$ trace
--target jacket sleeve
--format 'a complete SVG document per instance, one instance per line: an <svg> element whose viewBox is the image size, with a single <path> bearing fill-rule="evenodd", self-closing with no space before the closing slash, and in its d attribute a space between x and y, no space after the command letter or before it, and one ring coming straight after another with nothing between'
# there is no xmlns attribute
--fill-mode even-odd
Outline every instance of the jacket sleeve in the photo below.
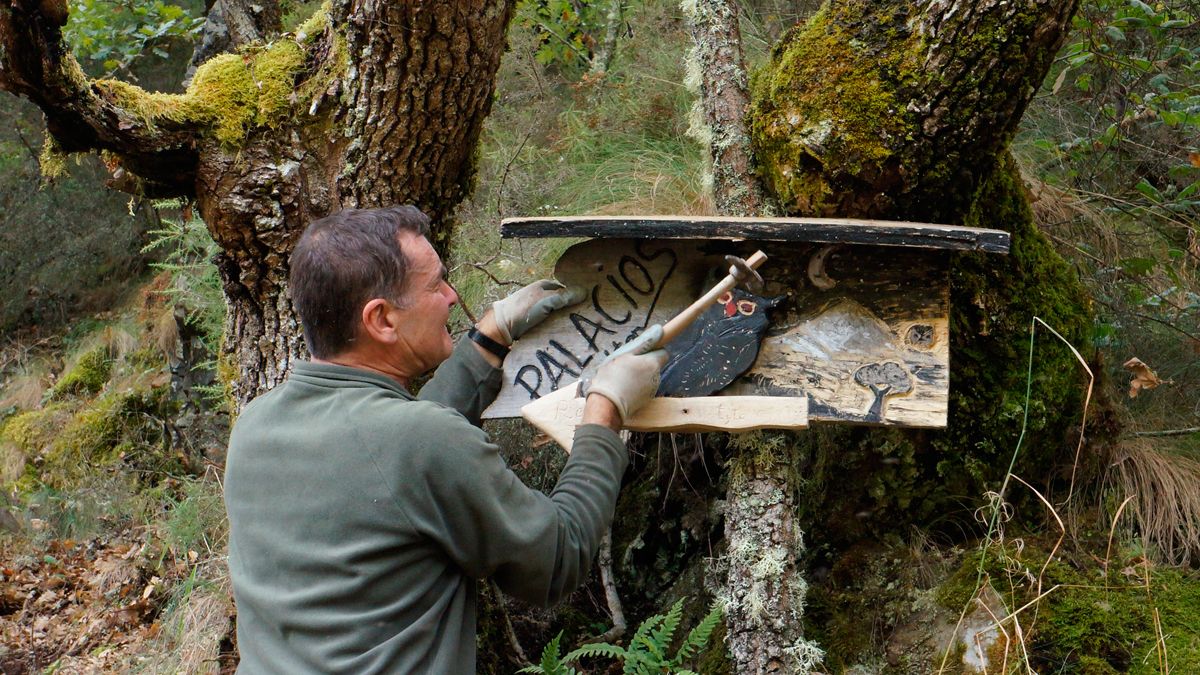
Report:
<svg viewBox="0 0 1200 675"><path fill-rule="evenodd" d="M434 376L421 389L418 399L442 404L459 412L472 424L479 426L481 413L493 402L501 387L502 371L491 366L478 351L470 340L463 339L459 341L450 357L437 369Z"/></svg>
<svg viewBox="0 0 1200 675"><path fill-rule="evenodd" d="M441 440L422 439L422 445L431 444L426 452L417 453L419 466L412 467L420 479L406 495L408 517L418 530L438 543L448 557L468 575L477 578L492 577L504 591L520 599L542 606L554 605L585 581L603 534L611 523L621 478L628 462L627 451L616 433L600 425L585 425L578 428L572 454L550 495L526 487L505 464L497 448L483 432L443 408L437 421L428 428L440 427Z"/></svg>

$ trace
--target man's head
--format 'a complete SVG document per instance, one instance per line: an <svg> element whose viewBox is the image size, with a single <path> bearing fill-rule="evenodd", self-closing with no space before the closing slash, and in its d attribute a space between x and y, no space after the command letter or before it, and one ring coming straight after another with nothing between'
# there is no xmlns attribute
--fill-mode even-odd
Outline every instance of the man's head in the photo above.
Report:
<svg viewBox="0 0 1200 675"><path fill-rule="evenodd" d="M449 355L450 339L445 327L450 307L458 298L444 281L445 269L425 237L430 219L412 205L375 209L345 209L312 223L303 234L291 257L290 287L293 304L300 317L308 349L316 359L332 360L352 352L369 359L369 365L409 371L410 377L435 366Z"/></svg>

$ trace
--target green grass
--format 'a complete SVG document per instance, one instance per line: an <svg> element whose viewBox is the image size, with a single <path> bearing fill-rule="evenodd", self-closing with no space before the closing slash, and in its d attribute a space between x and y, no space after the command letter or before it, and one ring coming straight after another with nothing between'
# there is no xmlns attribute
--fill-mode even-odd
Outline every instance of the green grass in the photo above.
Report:
<svg viewBox="0 0 1200 675"><path fill-rule="evenodd" d="M552 274L553 263L575 239L500 240L499 223L504 217L600 214L698 214L711 209L703 187L706 160L705 149L686 136L687 116L693 97L684 89L682 58L688 46L679 11L672 3L637 3L627 11L627 20L638 29L621 44L604 80L583 84L564 80L554 68L537 64L531 56L537 41L531 29L514 24L510 32L510 49L501 65L495 106L484 127L475 192L459 211L460 224L452 248L452 281L472 311L479 316L489 304L520 284Z"/></svg>

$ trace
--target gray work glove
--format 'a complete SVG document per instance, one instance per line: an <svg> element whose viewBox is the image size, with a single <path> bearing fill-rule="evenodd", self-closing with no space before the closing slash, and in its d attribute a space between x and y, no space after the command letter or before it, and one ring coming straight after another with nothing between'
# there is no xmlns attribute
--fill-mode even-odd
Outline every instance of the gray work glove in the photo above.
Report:
<svg viewBox="0 0 1200 675"><path fill-rule="evenodd" d="M662 338L663 328L658 324L648 329L635 339L627 343L603 361L592 374L586 373L580 383L580 395L586 398L591 393L602 395L614 404L624 422L655 395L659 385L661 370L670 357L666 350L654 348Z"/></svg>
<svg viewBox="0 0 1200 675"><path fill-rule="evenodd" d="M582 301L586 296L586 291L579 287L567 287L555 280L539 280L520 289L492 305L494 320L505 342L510 345L530 329L540 323L553 312Z"/></svg>

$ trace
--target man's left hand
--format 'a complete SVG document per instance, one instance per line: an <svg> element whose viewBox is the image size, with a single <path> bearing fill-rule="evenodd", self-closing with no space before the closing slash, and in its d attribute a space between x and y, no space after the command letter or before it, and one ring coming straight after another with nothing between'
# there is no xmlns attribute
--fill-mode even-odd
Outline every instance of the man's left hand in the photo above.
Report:
<svg viewBox="0 0 1200 675"><path fill-rule="evenodd" d="M554 280L540 280L522 288L503 299L493 303L492 307L495 324L505 343L510 345L530 329L540 323L555 311L580 302L586 298L586 291L579 287L568 287Z"/></svg>

